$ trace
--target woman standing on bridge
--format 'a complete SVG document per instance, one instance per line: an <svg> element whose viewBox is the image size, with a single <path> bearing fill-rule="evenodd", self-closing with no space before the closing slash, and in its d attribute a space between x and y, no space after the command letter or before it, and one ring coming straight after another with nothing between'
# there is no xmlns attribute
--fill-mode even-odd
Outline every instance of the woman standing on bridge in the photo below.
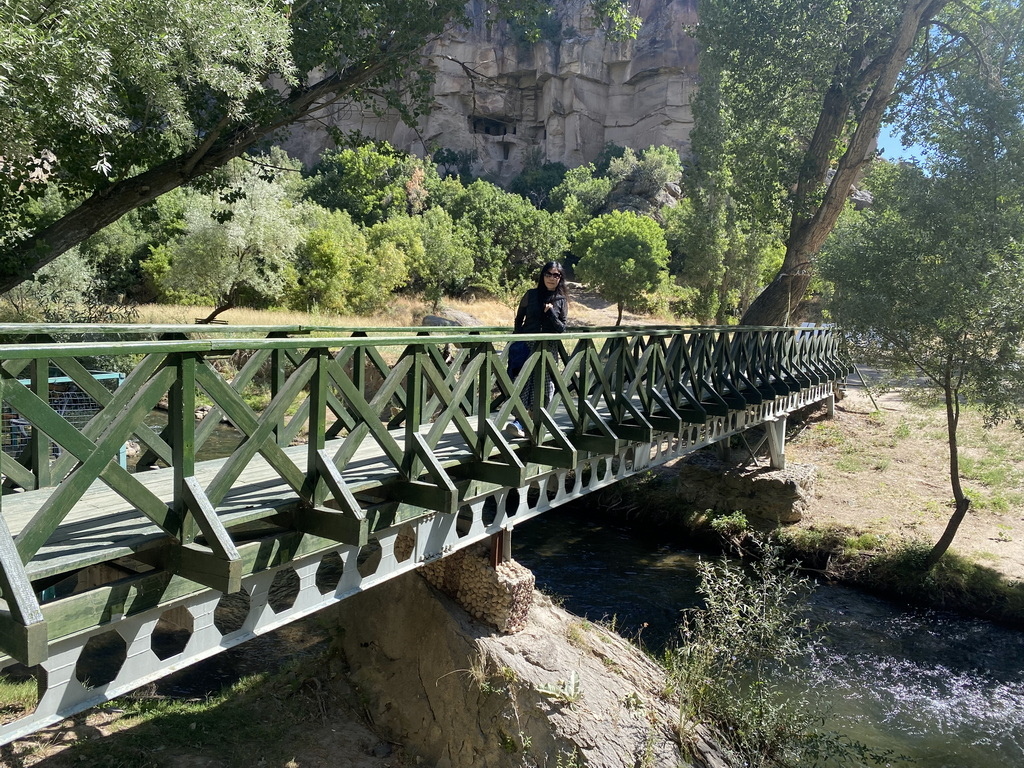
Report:
<svg viewBox="0 0 1024 768"><path fill-rule="evenodd" d="M521 300L515 317L514 333L563 333L566 327L568 316L568 298L563 267L559 262L549 261L544 264L539 273L537 286L528 290ZM510 355L509 372L512 377L516 376L538 342L525 342L529 351L518 359L514 353ZM504 430L508 437L519 439L526 436L519 420L513 419ZM528 408L534 404L534 381L532 377L524 387L521 398ZM554 382L548 377L546 381L546 394L544 405L554 396Z"/></svg>

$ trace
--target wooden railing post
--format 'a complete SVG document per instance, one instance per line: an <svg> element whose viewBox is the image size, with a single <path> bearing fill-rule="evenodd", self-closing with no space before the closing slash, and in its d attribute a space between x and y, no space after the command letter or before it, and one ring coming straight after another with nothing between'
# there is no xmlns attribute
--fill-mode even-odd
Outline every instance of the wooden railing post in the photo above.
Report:
<svg viewBox="0 0 1024 768"><path fill-rule="evenodd" d="M283 389L286 378L285 369L285 363L288 358L286 351L279 348L273 348L270 357L270 387L272 400ZM288 444L288 438L284 435L283 418L273 428L278 445L284 446ZM286 333L270 333L267 338L281 338L286 337Z"/></svg>
<svg viewBox="0 0 1024 768"><path fill-rule="evenodd" d="M30 428L29 445L29 459L32 472L36 479L37 487L48 487L53 484L50 469L50 441L48 435L36 426ZM46 403L52 406L49 388L49 358L39 358L32 361L30 368L30 387L33 393Z"/></svg>
<svg viewBox="0 0 1024 768"><path fill-rule="evenodd" d="M196 378L196 355L188 353L182 353L176 356L176 378L168 393L168 406L169 432L172 452L173 482L174 489L172 507L180 527L180 539L183 544L192 543L200 532L193 515L189 513L185 488L187 481L195 476Z"/></svg>
<svg viewBox="0 0 1024 768"><path fill-rule="evenodd" d="M307 478L303 493L313 506L323 505L328 492L326 483L318 471L317 453L324 449L326 441L326 419L328 387L327 382L327 367L331 360L330 349L323 348L310 351L310 355L315 355L317 359L316 369L309 383L309 406L307 427L308 431L307 456Z"/></svg>

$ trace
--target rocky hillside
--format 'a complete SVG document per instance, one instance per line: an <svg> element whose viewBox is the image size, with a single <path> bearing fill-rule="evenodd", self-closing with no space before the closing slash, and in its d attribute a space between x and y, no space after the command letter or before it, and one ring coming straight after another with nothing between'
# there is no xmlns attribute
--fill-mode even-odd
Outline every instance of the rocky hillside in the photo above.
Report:
<svg viewBox="0 0 1024 768"><path fill-rule="evenodd" d="M371 723L426 764L456 768L519 768L584 765L593 768L675 766L695 768L726 768L708 731L692 724L680 725L678 705L664 696L665 672L645 654L610 630L567 613L536 592L523 630L504 635L474 620L448 598L432 591L417 574L410 574L343 601L334 611L334 634L346 660L346 676Z"/></svg>
<svg viewBox="0 0 1024 768"><path fill-rule="evenodd" d="M387 141L400 149L421 155L438 147L475 154L473 173L505 183L517 176L530 157L573 167L593 160L607 142L638 149L664 144L685 152L692 123L691 101L696 85L697 60L695 43L684 30L697 21L697 0L639 0L632 8L644 20L637 39L625 42L608 41L603 26L596 25L585 0L556 0L555 17L543 27L541 40L530 45L509 25L487 28L484 1L471 0L472 27L454 30L427 50L428 64L436 74L434 93L436 108L414 128L404 125L394 113L379 117L351 106L336 107L325 123ZM297 130L286 146L289 152L310 164L332 143L325 128L311 124Z"/></svg>

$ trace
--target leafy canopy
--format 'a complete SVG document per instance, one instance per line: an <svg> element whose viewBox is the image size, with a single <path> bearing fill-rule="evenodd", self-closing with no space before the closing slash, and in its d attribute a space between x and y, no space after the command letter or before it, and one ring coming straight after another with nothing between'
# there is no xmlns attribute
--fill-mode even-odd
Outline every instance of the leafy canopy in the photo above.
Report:
<svg viewBox="0 0 1024 768"><path fill-rule="evenodd" d="M652 219L632 212L614 211L592 220L578 235L572 251L579 259L576 271L581 280L597 290L602 297L618 306L617 324L621 324L624 306L641 302L645 295L656 290L661 284L668 265L669 254L663 229Z"/></svg>

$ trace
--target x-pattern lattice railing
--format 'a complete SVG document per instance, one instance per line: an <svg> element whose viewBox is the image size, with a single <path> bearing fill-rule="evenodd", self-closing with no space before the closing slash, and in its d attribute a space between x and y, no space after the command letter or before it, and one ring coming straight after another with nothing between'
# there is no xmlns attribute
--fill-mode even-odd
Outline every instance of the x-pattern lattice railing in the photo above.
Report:
<svg viewBox="0 0 1024 768"><path fill-rule="evenodd" d="M616 455L627 441L642 444L811 385L839 379L846 372L835 336L829 329L656 327L588 330L556 336L523 336L538 343L520 375L509 377L504 358L509 335L492 329L332 329L295 327L247 329L247 338L232 338L224 328L92 326L0 326L0 336L18 341L0 346L0 390L6 431L17 427L28 438L17 448L0 453L0 471L6 493L0 500L0 590L8 608L0 613L0 650L30 664L46 656L47 617L59 614L43 595L66 574L128 555L206 587L232 593L258 565L245 552L255 521L360 546L375 531L411 514L457 514L469 487L524 487L531 466L573 469L584 454ZM90 397L97 410L84 426L76 426L56 407L51 385L55 373ZM237 444L220 459L200 462L196 457L225 421L241 434ZM132 368L113 392L94 379L94 367ZM125 536L97 535L95 547L82 546L83 531L103 531L107 518L124 520ZM135 473L118 463L123 445L131 440L142 448ZM501 429L513 416L523 423L529 440L510 442ZM525 406L520 396L530 381L538 394L553 384L554 397ZM152 413L165 408L166 426L154 426ZM74 630L68 615L50 623Z"/></svg>

